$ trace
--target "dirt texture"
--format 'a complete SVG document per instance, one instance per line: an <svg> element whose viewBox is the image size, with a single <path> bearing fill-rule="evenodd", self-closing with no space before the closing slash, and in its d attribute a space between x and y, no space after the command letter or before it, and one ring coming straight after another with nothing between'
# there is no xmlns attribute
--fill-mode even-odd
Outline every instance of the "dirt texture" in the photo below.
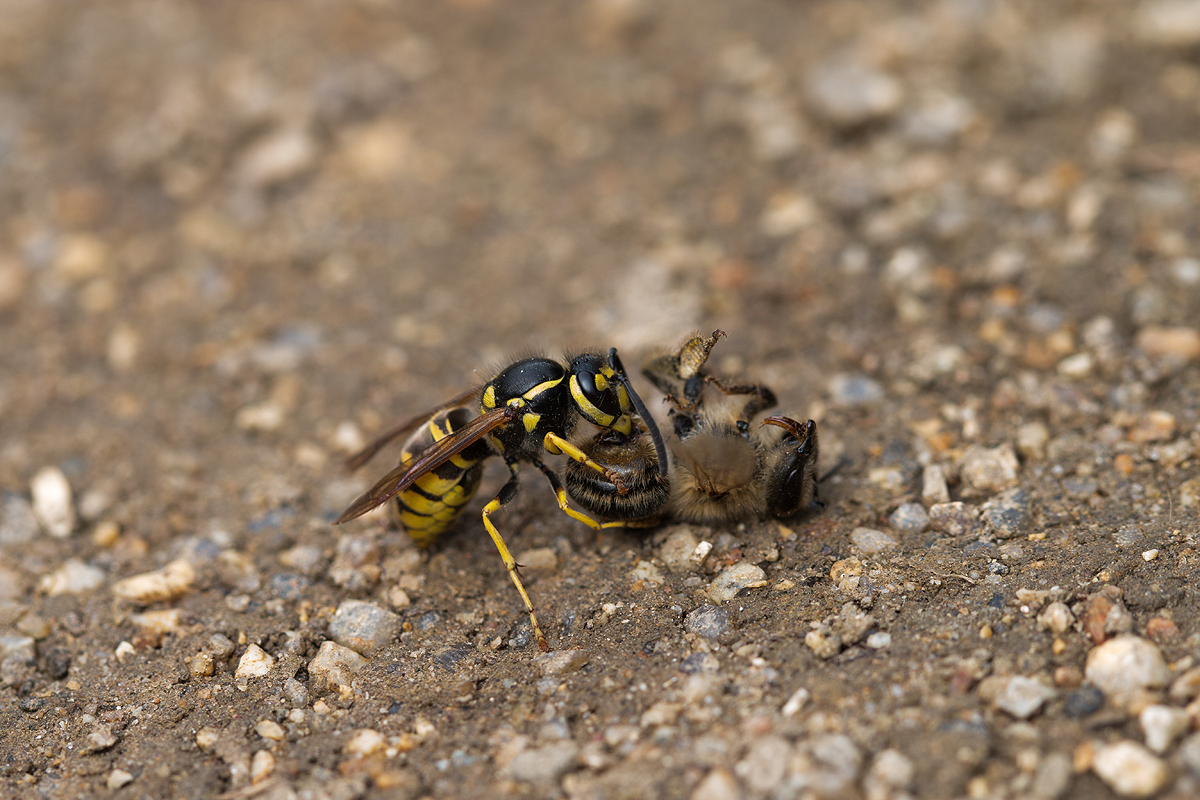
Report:
<svg viewBox="0 0 1200 800"><path fill-rule="evenodd" d="M1200 796L1200 617L1197 594L1200 472L1200 5L1190 0L703 1L699 0L254 0L0 0L0 795L36 798L842 798L1071 799ZM479 513L508 475L494 458L468 511L426 552L382 512L334 527L339 512L395 464L398 446L351 474L343 459L394 422L434 407L527 353L618 346L627 366L720 327L712 368L772 388L782 413L820 426L823 509L784 520L594 531L560 513L543 476L526 467L520 496L494 519L518 560L554 653L544 656ZM665 425L663 398L633 369L636 387Z"/></svg>

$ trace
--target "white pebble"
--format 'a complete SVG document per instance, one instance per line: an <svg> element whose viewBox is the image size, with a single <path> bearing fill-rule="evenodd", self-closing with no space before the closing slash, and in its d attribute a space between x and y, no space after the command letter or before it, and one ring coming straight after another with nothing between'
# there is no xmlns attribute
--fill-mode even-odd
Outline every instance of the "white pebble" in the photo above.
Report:
<svg viewBox="0 0 1200 800"><path fill-rule="evenodd" d="M1163 705L1150 705L1143 709L1139 716L1139 722L1145 734L1145 743L1148 748L1158 754L1164 754L1179 736L1188 730L1190 723L1190 717L1184 709Z"/></svg>
<svg viewBox="0 0 1200 800"><path fill-rule="evenodd" d="M1088 653L1085 671L1086 677L1107 695L1127 693L1145 688L1158 688L1166 685L1170 678L1170 673L1159 650L1153 643L1134 635L1123 635L1110 640L1094 648Z"/></svg>
<svg viewBox="0 0 1200 800"><path fill-rule="evenodd" d="M1003 491L1016 486L1019 464L1016 454L1010 445L1004 444L993 448L972 445L964 452L960 464L960 475L964 484L977 493L994 493Z"/></svg>
<svg viewBox="0 0 1200 800"><path fill-rule="evenodd" d="M255 726L255 732L264 739L268 739L274 741L282 741L285 737L285 731L280 725L272 720L262 719L257 722Z"/></svg>
<svg viewBox="0 0 1200 800"><path fill-rule="evenodd" d="M721 604L736 597L743 589L761 587L767 584L765 573L759 566L742 561L728 567L718 574L710 586L708 592L710 598L714 603Z"/></svg>
<svg viewBox="0 0 1200 800"><path fill-rule="evenodd" d="M1169 777L1169 769L1163 761L1138 744L1126 740L1103 746L1096 750L1092 765L1093 771L1114 791L1121 796L1139 798L1149 797L1164 787Z"/></svg>
<svg viewBox="0 0 1200 800"><path fill-rule="evenodd" d="M268 750L258 750L253 756L250 767L251 784L257 784L263 781L273 773L275 768L275 758Z"/></svg>
<svg viewBox="0 0 1200 800"><path fill-rule="evenodd" d="M235 673L235 682L244 683L248 678L264 676L269 673L274 663L274 659L256 644L251 644L239 660Z"/></svg>
<svg viewBox="0 0 1200 800"><path fill-rule="evenodd" d="M39 584L39 590L50 596L57 596L65 594L80 594L95 590L101 586L106 573L100 568L88 565L77 559L68 559L65 563L52 573L43 577Z"/></svg>
<svg viewBox="0 0 1200 800"><path fill-rule="evenodd" d="M177 559L162 569L140 574L117 582L112 588L113 594L125 599L144 604L174 599L184 595L191 589L196 577L195 571L190 562L184 559Z"/></svg>
<svg viewBox="0 0 1200 800"><path fill-rule="evenodd" d="M354 755L365 756L383 748L386 742L385 737L377 731L369 728L364 728L356 731L346 743L343 748L344 752Z"/></svg>
<svg viewBox="0 0 1200 800"><path fill-rule="evenodd" d="M134 776L130 773L124 770L118 769L114 769L109 774L106 781L107 788L111 791L115 791L129 784L134 780Z"/></svg>
<svg viewBox="0 0 1200 800"><path fill-rule="evenodd" d="M352 680L354 674L367 663L366 659L355 651L331 641L326 641L321 646L317 654L309 663L308 669L313 691L318 693L335 689L345 699L353 694Z"/></svg>
<svg viewBox="0 0 1200 800"><path fill-rule="evenodd" d="M1068 607L1060 601L1056 601L1047 605L1037 617L1038 628L1047 629L1056 635L1060 635L1067 631L1074 622L1074 616Z"/></svg>
<svg viewBox="0 0 1200 800"><path fill-rule="evenodd" d="M50 466L39 471L32 480L31 489L33 513L45 531L56 538L65 538L70 535L75 526L76 521L71 488L67 478L59 468Z"/></svg>
<svg viewBox="0 0 1200 800"><path fill-rule="evenodd" d="M795 716L807 703L811 697L810 691L804 687L799 687L786 702L782 708L781 713L786 719Z"/></svg>
<svg viewBox="0 0 1200 800"><path fill-rule="evenodd" d="M1053 698L1057 693L1053 688L1034 678L1018 675L1007 679L995 698L995 706L1018 719L1027 719L1038 711L1046 701Z"/></svg>

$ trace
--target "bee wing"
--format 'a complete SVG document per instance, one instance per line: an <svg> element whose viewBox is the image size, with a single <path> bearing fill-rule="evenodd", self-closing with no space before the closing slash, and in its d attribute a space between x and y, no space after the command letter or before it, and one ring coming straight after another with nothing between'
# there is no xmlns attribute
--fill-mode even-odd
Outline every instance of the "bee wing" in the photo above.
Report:
<svg viewBox="0 0 1200 800"><path fill-rule="evenodd" d="M437 468L499 427L512 420L514 411L505 406L488 412L474 419L451 435L431 445L411 460L402 463L382 478L378 483L352 503L334 523L340 524L356 518L382 505L410 487L422 476Z"/></svg>
<svg viewBox="0 0 1200 800"><path fill-rule="evenodd" d="M347 459L346 464L350 471L356 470L371 459L382 448L395 439L410 433L438 413L445 409L464 405L477 394L477 389L470 389L423 414L408 420L391 428L378 436L362 449Z"/></svg>

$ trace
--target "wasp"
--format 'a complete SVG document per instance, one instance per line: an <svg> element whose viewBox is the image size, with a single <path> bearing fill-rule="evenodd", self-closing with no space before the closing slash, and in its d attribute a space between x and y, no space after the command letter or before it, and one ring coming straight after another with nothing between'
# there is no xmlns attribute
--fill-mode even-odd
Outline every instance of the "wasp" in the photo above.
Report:
<svg viewBox="0 0 1200 800"><path fill-rule="evenodd" d="M398 465L349 506L335 522L344 523L394 499L401 520L417 546L428 547L454 521L478 489L485 459L501 456L511 474L497 495L482 509L482 519L525 606L541 650L550 649L518 572L518 566L490 516L514 500L519 488L519 464L530 463L548 478L561 511L594 529L631 525L632 516L618 514L604 523L569 506L566 491L558 477L543 461L544 455L567 455L570 465L593 474L611 488L615 503L642 496L644 474L619 457L610 465L601 460L632 442L650 442L657 464L667 464L666 448L655 422L633 388L614 347L607 354L583 353L563 361L542 357L527 357L506 367L478 389L468 390L426 413L384 432L347 462L353 470L365 463L390 441L408 435Z"/></svg>
<svg viewBox="0 0 1200 800"><path fill-rule="evenodd" d="M707 367L708 358L717 341L727 334L717 329L710 337L696 335L685 341L677 351L650 359L642 372L666 396L675 437L671 442L670 496L665 512L676 520L705 524L721 524L768 517L784 518L804 509L819 507L817 484L818 435L815 421L799 422L786 416L768 416L754 429L751 424L756 416L777 403L772 390L759 384L734 384L712 374ZM705 388L712 386L721 394L714 402L705 396Z"/></svg>

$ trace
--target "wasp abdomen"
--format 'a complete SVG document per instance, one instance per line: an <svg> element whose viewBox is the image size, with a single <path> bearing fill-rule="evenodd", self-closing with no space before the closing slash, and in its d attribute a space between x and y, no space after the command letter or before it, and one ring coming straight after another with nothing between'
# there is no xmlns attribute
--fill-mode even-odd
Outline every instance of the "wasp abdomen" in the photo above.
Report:
<svg viewBox="0 0 1200 800"><path fill-rule="evenodd" d="M454 520L477 491L482 475L482 461L492 454L485 442L479 441L454 457L418 478L414 484L396 497L397 513L411 539L421 548L430 546ZM400 463L410 461L431 445L451 435L472 418L469 409L459 407L442 411L430 419L428 423L417 430L404 446Z"/></svg>

